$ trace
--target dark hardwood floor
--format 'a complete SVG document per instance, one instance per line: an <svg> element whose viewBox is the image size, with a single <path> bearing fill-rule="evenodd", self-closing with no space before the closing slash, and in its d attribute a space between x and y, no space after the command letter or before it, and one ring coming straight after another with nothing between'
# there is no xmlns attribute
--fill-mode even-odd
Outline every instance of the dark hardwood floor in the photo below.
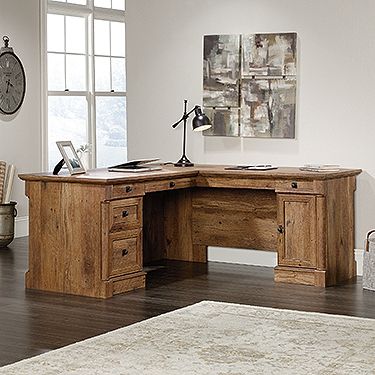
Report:
<svg viewBox="0 0 375 375"><path fill-rule="evenodd" d="M182 262L168 262L165 266L149 272L147 276L147 288L104 300L24 290L24 274L27 267L27 238L15 239L8 249L0 249L0 366L48 351L176 309L204 300L212 300L271 307L375 318L375 292L363 291L360 278L354 283L323 289L312 287L273 283L273 269L268 268L218 263L198 264Z"/></svg>

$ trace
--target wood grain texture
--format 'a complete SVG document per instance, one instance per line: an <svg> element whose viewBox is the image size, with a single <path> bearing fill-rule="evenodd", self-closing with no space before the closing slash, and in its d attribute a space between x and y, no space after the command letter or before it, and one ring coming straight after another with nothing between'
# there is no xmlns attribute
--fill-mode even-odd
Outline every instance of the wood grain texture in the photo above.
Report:
<svg viewBox="0 0 375 375"><path fill-rule="evenodd" d="M361 170L347 170L320 173L302 172L297 168L281 168L271 171L228 171L222 166L197 166L192 168L165 167L162 171L132 174L111 173L104 170L93 170L82 176L21 175L27 181L26 192L30 199L30 268L25 282L28 288L106 298L116 291L145 284L141 273L143 252L145 262L153 262L162 258L198 262L207 262L207 245L276 251L277 243L277 223L286 229L278 238L279 264L276 280L305 283L313 281L314 285L331 285L355 276L353 231L354 217L353 195L355 187L355 177ZM112 287L115 277L121 277L116 288ZM129 264L124 259L128 254L123 248L129 248Z"/></svg>
<svg viewBox="0 0 375 375"><path fill-rule="evenodd" d="M83 174L75 175L64 174L54 175L51 173L18 174L22 180L29 181L40 181L40 180L52 182L66 182L82 184L110 185L133 184L140 184L146 181L146 182L169 179L194 177L198 175L199 169L194 167L190 168L179 168L171 166L163 166L161 170L157 171L134 173L110 172L105 168L101 168L90 170Z"/></svg>
<svg viewBox="0 0 375 375"><path fill-rule="evenodd" d="M277 268L275 272L275 280L286 282L295 282L299 280L303 283L319 286L326 286L335 285L343 281L353 279L356 275L356 263L354 257L354 204L355 176L341 178L324 181L323 189L325 196L320 195L294 194L279 194L279 211L278 215L279 221L285 228L285 233L279 236L279 266L307 267L311 270L300 269L302 276L297 275L299 269L289 270L285 267ZM287 206L288 202L293 205L288 211ZM320 270L325 273L315 273ZM287 233L291 234L289 239ZM292 228L293 233L289 233Z"/></svg>
<svg viewBox="0 0 375 375"><path fill-rule="evenodd" d="M354 257L354 193L356 186L354 177L345 177L327 182L327 205L326 209L327 215L327 264L328 276L327 285L335 285L341 281L350 279L356 276L356 263Z"/></svg>
<svg viewBox="0 0 375 375"><path fill-rule="evenodd" d="M226 188L232 188L234 187L238 189L266 189L275 190L276 181L272 179L254 178L248 175L246 179L244 175L242 178L238 178L238 176L225 177L213 176L198 176L196 179L196 183L198 187Z"/></svg>
<svg viewBox="0 0 375 375"><path fill-rule="evenodd" d="M316 196L305 194L278 194L278 220L284 233L279 233L279 239L278 264L283 265L312 268L316 268L317 264L317 240L316 223L317 219L316 210Z"/></svg>
<svg viewBox="0 0 375 375"><path fill-rule="evenodd" d="M193 191L192 211L193 229L193 243L198 245L230 247L276 251L276 196L273 191L261 190L226 189L214 189L198 188Z"/></svg>
<svg viewBox="0 0 375 375"><path fill-rule="evenodd" d="M165 192L156 192L158 193L146 194L143 200L143 254L144 264L147 264L164 259L166 251L164 225L165 227L164 218L164 202L166 197Z"/></svg>
<svg viewBox="0 0 375 375"><path fill-rule="evenodd" d="M165 259L188 261L200 261L202 256L193 252L192 230L192 191L189 189L182 189L169 192L168 197L164 203L164 216L165 247Z"/></svg>
<svg viewBox="0 0 375 375"><path fill-rule="evenodd" d="M191 213L192 209L191 190L185 190L170 192L162 192L147 194L144 199L144 238L143 242L144 246L144 263L146 264L165 259L189 261L200 262L207 262L207 245L193 244L192 237L192 222Z"/></svg>
<svg viewBox="0 0 375 375"><path fill-rule="evenodd" d="M309 194L325 194L325 185L324 181L318 180L304 180L297 176L293 179L277 180L275 185L275 191L282 193L297 193L302 194L300 193Z"/></svg>
<svg viewBox="0 0 375 375"><path fill-rule="evenodd" d="M172 179L173 178L165 180L159 181L153 181L145 183L145 192L155 192L167 190L172 190L185 188L189 188L195 186L196 184L195 178L182 178Z"/></svg>
<svg viewBox="0 0 375 375"><path fill-rule="evenodd" d="M274 277L276 282L296 284L304 285L308 285L320 287L326 287L326 271L322 271L314 269L291 267L276 266L274 272Z"/></svg>
<svg viewBox="0 0 375 375"><path fill-rule="evenodd" d="M29 288L73 294L92 296L104 296L104 286L101 281L101 211L100 202L104 200L105 192L101 186L83 186L79 184L34 182L28 182L29 185L27 189L30 201L30 254L29 269L26 279L26 287Z"/></svg>
<svg viewBox="0 0 375 375"><path fill-rule="evenodd" d="M146 274L145 272L138 272L124 275L120 277L112 279L106 282L107 288L107 296L111 296L122 293L132 291L138 289L145 288L145 284Z"/></svg>
<svg viewBox="0 0 375 375"><path fill-rule="evenodd" d="M298 168L294 167L280 167L274 170L263 171L255 170L230 170L224 169L228 166L212 165L195 165L195 169L199 171L198 177L210 177L229 178L261 179L282 180L289 179L293 182L295 179L302 180L321 180L333 179L342 177L355 176L362 172L360 169L341 169L335 172L318 172L302 171Z"/></svg>
<svg viewBox="0 0 375 375"><path fill-rule="evenodd" d="M162 166L162 170L150 172L132 173L108 172L105 168L90 170L84 174L69 176L71 175L55 175L48 173L18 174L21 179L27 181L37 181L66 182L77 183L82 184L111 185L147 182L160 180L193 177L202 177L206 178L210 177L219 178L230 179L273 180L275 181L288 179L293 180L297 179L302 180L326 180L351 176L355 176L361 173L361 169L342 169L336 172L314 172L300 171L299 168L291 167L280 167L276 170L260 171L226 170L226 165L195 165L194 167L182 168L171 166Z"/></svg>
<svg viewBox="0 0 375 375"><path fill-rule="evenodd" d="M42 217L42 187L46 183L33 181L26 182L25 190L26 194L29 199L29 252L28 263L29 267L25 275L25 284L26 288L33 288L37 289L41 282L38 280L41 276L41 257L43 250L43 239L41 234L42 228L42 224L44 220ZM32 273L29 271L32 270Z"/></svg>
<svg viewBox="0 0 375 375"><path fill-rule="evenodd" d="M128 230L124 232L119 232L111 233L108 237L108 247L103 247L103 253L108 253L103 259L102 267L104 280L115 276L119 276L135 272L141 271L143 266L142 257L142 229L135 229L133 230Z"/></svg>
<svg viewBox="0 0 375 375"><path fill-rule="evenodd" d="M143 220L142 219L142 198L128 198L130 199L125 199L109 201L104 202L103 205L108 205L105 215L108 215L108 227L110 232L123 231L123 230L137 228L142 227Z"/></svg>
<svg viewBox="0 0 375 375"><path fill-rule="evenodd" d="M328 236L327 229L327 213L326 202L327 198L322 196L316 196L316 211L317 233L316 241L317 261L317 270L327 270L327 263L328 253L327 240Z"/></svg>
<svg viewBox="0 0 375 375"><path fill-rule="evenodd" d="M144 184L142 183L127 183L125 184L113 185L109 187L109 189L107 199L117 199L135 197L144 195Z"/></svg>

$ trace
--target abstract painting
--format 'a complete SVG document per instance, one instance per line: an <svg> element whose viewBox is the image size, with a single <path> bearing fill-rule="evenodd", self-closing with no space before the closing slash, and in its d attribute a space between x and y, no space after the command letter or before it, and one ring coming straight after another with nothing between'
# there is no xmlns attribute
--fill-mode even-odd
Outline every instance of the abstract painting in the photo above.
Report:
<svg viewBox="0 0 375 375"><path fill-rule="evenodd" d="M297 62L297 33L278 33L248 35L209 35L204 37L203 86L203 104L206 113L211 119L213 124L212 128L204 132L203 135L281 138L295 138L296 86Z"/></svg>
<svg viewBox="0 0 375 375"><path fill-rule="evenodd" d="M296 75L296 53L297 33L279 33L277 34L261 34L243 35L242 40L243 51L242 58L242 76L265 75L279 76L284 75Z"/></svg>
<svg viewBox="0 0 375 375"><path fill-rule="evenodd" d="M241 128L241 136L247 137L294 138L294 134L296 91L296 81L294 78L278 79L269 78L265 79L251 79L242 81Z"/></svg>
<svg viewBox="0 0 375 375"><path fill-rule="evenodd" d="M239 107L239 101L240 62L240 35L210 35L204 37L204 50L203 73L204 79L203 106L207 107Z"/></svg>
<svg viewBox="0 0 375 375"><path fill-rule="evenodd" d="M213 127L203 132L205 135L226 136L239 137L239 108L207 108L207 107L203 109L205 113L211 121Z"/></svg>

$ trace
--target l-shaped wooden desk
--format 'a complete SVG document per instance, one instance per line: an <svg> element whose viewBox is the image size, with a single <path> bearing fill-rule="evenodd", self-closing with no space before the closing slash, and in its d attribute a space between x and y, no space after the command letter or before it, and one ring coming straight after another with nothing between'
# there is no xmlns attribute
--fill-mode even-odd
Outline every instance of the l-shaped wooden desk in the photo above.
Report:
<svg viewBox="0 0 375 375"><path fill-rule="evenodd" d="M166 166L160 171L141 173L127 173L109 172L103 169L91 170L81 175L24 174L19 177L26 181L26 194L29 198L29 269L26 275L26 288L104 298L145 286L144 264L162 259L202 262L207 262L207 246L216 246L278 251L278 264L275 268L275 281L312 285L324 287L352 278L356 275L354 255L354 196L356 177L362 170L343 169L338 172L303 172L296 168L283 168L267 171L241 171L225 170L223 166L200 165L189 168Z"/></svg>

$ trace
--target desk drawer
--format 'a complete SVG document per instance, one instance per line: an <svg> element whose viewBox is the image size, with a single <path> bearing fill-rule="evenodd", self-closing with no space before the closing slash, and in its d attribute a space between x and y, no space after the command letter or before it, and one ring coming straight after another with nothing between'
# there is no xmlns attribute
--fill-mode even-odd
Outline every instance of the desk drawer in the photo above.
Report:
<svg viewBox="0 0 375 375"><path fill-rule="evenodd" d="M181 178L179 179L170 179L145 183L145 192L153 192L167 190L171 190L184 188L188 188L194 186L195 186L195 179L193 178Z"/></svg>
<svg viewBox="0 0 375 375"><path fill-rule="evenodd" d="M108 238L108 245L103 247L103 279L107 279L113 277L127 274L139 271L142 269L142 229L131 230L110 235Z"/></svg>
<svg viewBox="0 0 375 375"><path fill-rule="evenodd" d="M276 189L275 187L276 192L308 193L317 194L324 194L325 190L323 181L311 181L291 180L285 180L281 181L276 181Z"/></svg>
<svg viewBox="0 0 375 375"><path fill-rule="evenodd" d="M144 184L142 183L138 183L136 184L129 184L113 185L111 191L109 199L126 198L139 196L143 196L144 194Z"/></svg>
<svg viewBox="0 0 375 375"><path fill-rule="evenodd" d="M104 215L107 215L108 219L108 228L109 232L142 227L142 198L130 198L128 199L116 200L103 203L107 206Z"/></svg>

